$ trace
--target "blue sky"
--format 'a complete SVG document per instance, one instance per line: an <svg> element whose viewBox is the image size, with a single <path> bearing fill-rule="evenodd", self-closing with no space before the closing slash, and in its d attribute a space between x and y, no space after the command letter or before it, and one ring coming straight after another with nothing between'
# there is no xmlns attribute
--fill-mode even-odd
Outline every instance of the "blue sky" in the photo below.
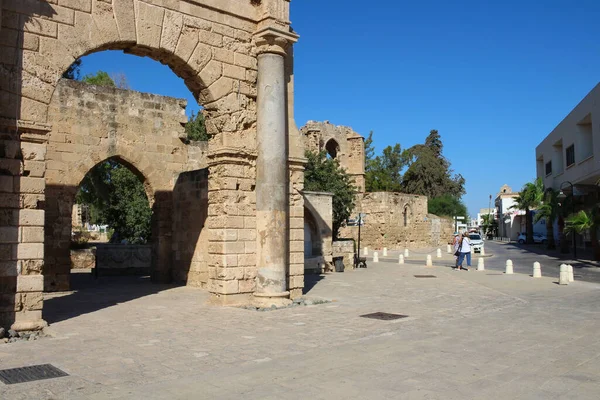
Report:
<svg viewBox="0 0 600 400"><path fill-rule="evenodd" d="M444 143L444 154L450 161L454 170L465 177L467 194L463 198L472 216L488 205L489 195L495 196L501 186L506 183L516 190L535 177L535 147L600 80L600 37L597 27L600 20L600 2L591 0L534 0L486 2L471 0L452 2L443 0L360 2L352 0L302 1L296 0L291 2L293 27L301 36L295 47L296 121L300 127L308 120L328 120L334 124L350 126L365 137L372 129L377 154L386 146L399 143L404 149L423 141L431 129L438 129ZM181 80L166 67L157 62L116 52L102 52L84 58L83 74L100 70L125 73L133 89L188 99L189 110L197 110L197 104Z"/></svg>

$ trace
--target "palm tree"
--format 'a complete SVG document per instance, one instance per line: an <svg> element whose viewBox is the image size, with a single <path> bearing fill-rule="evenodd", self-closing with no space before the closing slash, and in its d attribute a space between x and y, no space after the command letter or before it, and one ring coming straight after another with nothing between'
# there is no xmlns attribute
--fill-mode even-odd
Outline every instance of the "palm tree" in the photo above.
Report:
<svg viewBox="0 0 600 400"><path fill-rule="evenodd" d="M515 204L511 208L516 209L525 210L526 224L526 243L530 244L533 243L533 223L531 214L531 210L537 208L542 205L542 202L544 198L544 186L541 178L537 178L534 182L529 182L524 185L518 196L514 198Z"/></svg>
<svg viewBox="0 0 600 400"><path fill-rule="evenodd" d="M600 249L597 232L600 225L600 210L597 204L593 208L587 211L583 210L569 216L566 220L565 233L578 234L582 234L589 229L594 257L596 261L600 260Z"/></svg>
<svg viewBox="0 0 600 400"><path fill-rule="evenodd" d="M555 249L556 247L554 236L554 222L560 214L560 207L558 199L558 192L549 187L545 192L545 197L543 202L538 208L533 221L536 223L543 218L546 222L547 237L548 241L547 246L548 249Z"/></svg>

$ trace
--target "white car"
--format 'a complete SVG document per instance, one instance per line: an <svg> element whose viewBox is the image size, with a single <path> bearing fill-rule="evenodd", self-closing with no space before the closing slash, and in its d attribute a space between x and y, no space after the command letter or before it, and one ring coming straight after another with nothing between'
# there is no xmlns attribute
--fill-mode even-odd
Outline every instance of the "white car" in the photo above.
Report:
<svg viewBox="0 0 600 400"><path fill-rule="evenodd" d="M534 233L533 236L534 243L538 243L545 244L547 243L547 236L539 233ZM520 233L518 236L517 240L519 244L523 244L527 241L526 234L524 233Z"/></svg>
<svg viewBox="0 0 600 400"><path fill-rule="evenodd" d="M472 233L468 235L470 240L472 250L475 254L477 252L481 253L482 250L484 246L484 243L482 237L478 234Z"/></svg>

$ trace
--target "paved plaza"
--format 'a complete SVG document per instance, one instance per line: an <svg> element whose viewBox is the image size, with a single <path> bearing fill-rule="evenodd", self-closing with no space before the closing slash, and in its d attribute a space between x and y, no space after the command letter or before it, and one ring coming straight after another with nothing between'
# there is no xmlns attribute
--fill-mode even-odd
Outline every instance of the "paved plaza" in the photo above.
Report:
<svg viewBox="0 0 600 400"><path fill-rule="evenodd" d="M328 303L261 312L237 308L222 308L207 304L208 292L186 287L152 285L144 279L76 277L78 291L51 295L43 308L54 337L0 345L1 369L49 363L70 374L66 377L12 385L0 385L0 399L305 399L596 399L600 397L600 284L578 281L568 286L557 286L555 276L534 280L524 273L507 276L496 270L460 272L450 270L447 256L428 268L414 260L424 254L415 253L404 266L393 262L369 263L369 268L306 278L306 298L332 300ZM392 321L368 319L359 316L376 312L400 313L409 317ZM432 275L436 278L417 278L413 275Z"/></svg>

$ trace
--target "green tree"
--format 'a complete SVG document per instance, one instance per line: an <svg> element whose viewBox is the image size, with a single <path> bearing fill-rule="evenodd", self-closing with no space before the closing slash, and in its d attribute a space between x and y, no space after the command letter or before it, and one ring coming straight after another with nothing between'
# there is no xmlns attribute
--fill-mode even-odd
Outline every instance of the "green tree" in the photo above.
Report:
<svg viewBox="0 0 600 400"><path fill-rule="evenodd" d="M92 85L111 87L117 87L114 81L107 72L103 71L99 71L95 74L87 74L82 78L82 82Z"/></svg>
<svg viewBox="0 0 600 400"><path fill-rule="evenodd" d="M582 210L569 216L566 220L564 232L567 234L583 234L589 230L591 239L594 258L596 261L600 261L600 247L598 241L598 230L600 227L600 206L597 204L588 210Z"/></svg>
<svg viewBox="0 0 600 400"><path fill-rule="evenodd" d="M326 152L315 153L307 150L305 154L308 161L305 171L304 182L304 189L310 191L319 191L328 192L333 194L332 204L333 212L333 238L337 238L340 229L342 225L350 216L355 206L355 196L357 192L352 179L347 173L339 164L338 160L328 158Z"/></svg>
<svg viewBox="0 0 600 400"><path fill-rule="evenodd" d="M67 70L63 73L62 78L73 80L80 80L81 70L82 59L77 59L71 64Z"/></svg>
<svg viewBox="0 0 600 400"><path fill-rule="evenodd" d="M430 198L435 198L448 194L458 199L466 193L464 188L465 180L460 174L453 174L450 163L442 154L443 146L440 135L437 130L432 130L426 139L424 144L415 145L406 151L406 159L408 164L408 168L404 174L402 182L402 190L407 193L413 194L424 195Z"/></svg>
<svg viewBox="0 0 600 400"><path fill-rule="evenodd" d="M82 182L76 198L77 203L87 205L90 209L92 223L107 224L117 232L120 239L125 239L130 243L145 243L149 240L151 232L151 218L152 214L143 184L135 174L126 167L114 160L108 160L99 164L88 173Z"/></svg>
<svg viewBox="0 0 600 400"><path fill-rule="evenodd" d="M556 244L554 238L554 222L558 217L560 213L560 205L557 197L558 193L550 187L544 192L544 199L539 206L534 217L534 222L536 223L544 218L546 226L546 235L548 240L547 245L547 249L556 249Z"/></svg>
<svg viewBox="0 0 600 400"><path fill-rule="evenodd" d="M462 216L468 218L467 208L460 198L458 198L449 194L445 194L438 197L432 198L428 200L428 213L434 214L438 216L448 216L446 217Z"/></svg>
<svg viewBox="0 0 600 400"><path fill-rule="evenodd" d="M372 130L365 142L365 184L367 192L385 191L394 192L399 192L402 188L402 171L406 166L406 156L398 143L393 146L389 146L384 149L381 155L375 157L372 137L373 133Z"/></svg>
<svg viewBox="0 0 600 400"><path fill-rule="evenodd" d="M193 141L207 141L210 139L210 135L206 132L205 118L202 112L198 112L196 115L193 111L192 115L187 123L186 122L185 129L186 135L188 140Z"/></svg>
<svg viewBox="0 0 600 400"><path fill-rule="evenodd" d="M533 238L533 220L531 210L540 207L544 198L544 186L541 178L537 178L534 182L529 182L524 185L518 196L514 198L515 204L511 208L525 211L526 223L526 243L530 244L534 243Z"/></svg>
<svg viewBox="0 0 600 400"><path fill-rule="evenodd" d="M498 227L498 223L493 214L484 214L486 215L482 215L482 216L484 231L487 234L491 234L495 236L497 236Z"/></svg>

